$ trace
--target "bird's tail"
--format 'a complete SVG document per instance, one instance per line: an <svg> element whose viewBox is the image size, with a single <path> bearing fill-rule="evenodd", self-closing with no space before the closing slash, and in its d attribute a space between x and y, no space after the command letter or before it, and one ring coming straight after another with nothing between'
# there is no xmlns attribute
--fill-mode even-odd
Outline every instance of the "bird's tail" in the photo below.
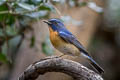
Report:
<svg viewBox="0 0 120 80"><path fill-rule="evenodd" d="M92 66L92 67L96 68L94 69L98 71L97 72L101 73L100 74L104 73L104 70L92 59L93 58L83 53L83 56L86 57Z"/></svg>
<svg viewBox="0 0 120 80"><path fill-rule="evenodd" d="M102 69L90 56L88 59L91 64L100 74L104 73L103 67Z"/></svg>

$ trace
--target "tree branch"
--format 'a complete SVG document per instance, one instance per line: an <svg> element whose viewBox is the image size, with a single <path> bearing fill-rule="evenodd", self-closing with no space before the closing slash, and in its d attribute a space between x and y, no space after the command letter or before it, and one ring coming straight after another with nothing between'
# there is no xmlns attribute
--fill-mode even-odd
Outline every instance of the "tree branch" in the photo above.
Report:
<svg viewBox="0 0 120 80"><path fill-rule="evenodd" d="M79 63L71 60L65 59L54 57L54 58L52 57L50 58L46 58L39 61L35 63L30 65L22 74L19 78L19 80L34 80L40 75L42 75L48 72L61 72L73 77L74 80L103 80L103 78L98 74L85 67Z"/></svg>

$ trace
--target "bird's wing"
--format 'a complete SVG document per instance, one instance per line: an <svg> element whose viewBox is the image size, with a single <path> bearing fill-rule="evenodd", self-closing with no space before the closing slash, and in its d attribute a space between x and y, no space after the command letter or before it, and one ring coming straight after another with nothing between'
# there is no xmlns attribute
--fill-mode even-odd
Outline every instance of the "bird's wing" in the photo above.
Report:
<svg viewBox="0 0 120 80"><path fill-rule="evenodd" d="M68 32L61 31L60 33L59 31L59 36L64 40L69 43L75 45L83 54L83 56L87 57L90 62L91 63L94 68L95 66L95 68L100 74L104 72L104 71L92 58L84 48L80 43L75 37L75 36L71 34L71 33L67 31Z"/></svg>
<svg viewBox="0 0 120 80"><path fill-rule="evenodd" d="M74 45L75 46L82 52L86 55L89 56L89 54L88 53L78 40L77 41L76 37L69 32L66 32L60 31L59 34L60 37L67 42Z"/></svg>

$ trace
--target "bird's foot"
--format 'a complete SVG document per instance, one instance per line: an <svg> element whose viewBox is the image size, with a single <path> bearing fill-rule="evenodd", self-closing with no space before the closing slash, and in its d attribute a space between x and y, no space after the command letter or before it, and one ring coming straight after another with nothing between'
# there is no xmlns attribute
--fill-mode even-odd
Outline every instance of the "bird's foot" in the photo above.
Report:
<svg viewBox="0 0 120 80"><path fill-rule="evenodd" d="M47 57L47 59L50 58L59 58L64 56L64 54L57 56L51 56Z"/></svg>

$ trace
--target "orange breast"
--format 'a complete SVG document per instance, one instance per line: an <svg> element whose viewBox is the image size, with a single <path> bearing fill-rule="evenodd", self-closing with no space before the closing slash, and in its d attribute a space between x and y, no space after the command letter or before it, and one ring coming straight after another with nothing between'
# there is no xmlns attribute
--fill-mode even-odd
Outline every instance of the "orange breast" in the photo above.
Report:
<svg viewBox="0 0 120 80"><path fill-rule="evenodd" d="M65 41L61 39L56 31L53 31L49 26L50 34L50 39L52 43L55 48L59 47L61 45L65 44Z"/></svg>
<svg viewBox="0 0 120 80"><path fill-rule="evenodd" d="M50 33L50 39L54 47L60 51L61 52L65 54L73 55L76 56L80 55L80 53L78 49L79 48L77 48L72 44L66 42L62 39L59 37L58 33L54 31L50 28L49 27Z"/></svg>

